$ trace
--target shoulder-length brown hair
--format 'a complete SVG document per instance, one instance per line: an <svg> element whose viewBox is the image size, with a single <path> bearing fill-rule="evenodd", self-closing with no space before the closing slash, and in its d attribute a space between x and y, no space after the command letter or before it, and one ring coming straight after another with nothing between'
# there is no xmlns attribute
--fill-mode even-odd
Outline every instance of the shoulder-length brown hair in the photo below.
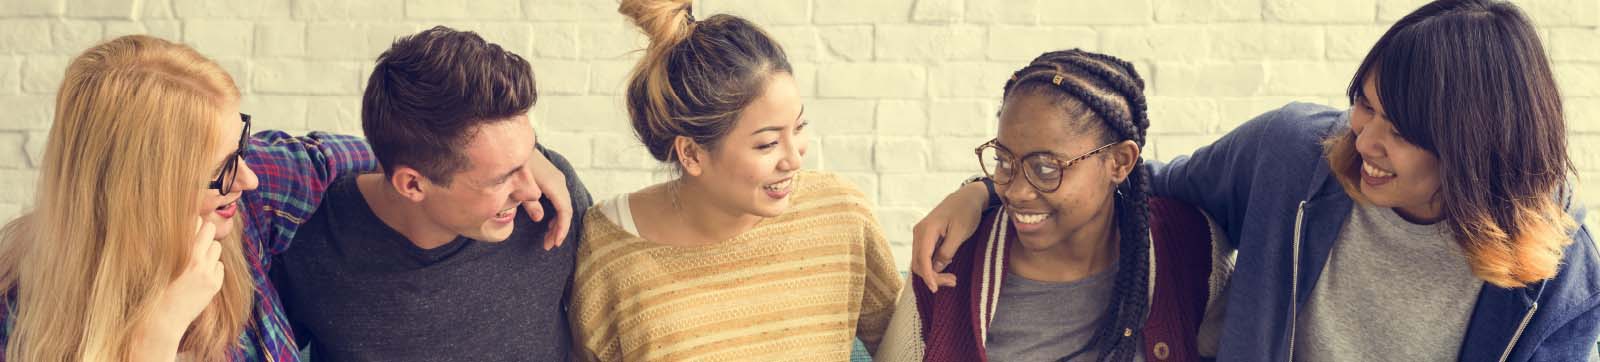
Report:
<svg viewBox="0 0 1600 362"><path fill-rule="evenodd" d="M1430 3L1402 18L1379 39L1360 66L1346 93L1353 103L1361 94L1364 79L1376 76L1377 97L1402 138L1438 156L1441 186L1436 196L1441 200L1443 216L1478 277L1499 287L1522 287L1555 276L1565 247L1572 242L1570 233L1575 224L1558 199L1574 169L1567 153L1562 102L1541 43L1528 18L1515 5L1497 0L1443 0ZM1360 161L1352 132L1345 132L1326 142L1327 158L1348 194L1364 203L1358 187Z"/></svg>

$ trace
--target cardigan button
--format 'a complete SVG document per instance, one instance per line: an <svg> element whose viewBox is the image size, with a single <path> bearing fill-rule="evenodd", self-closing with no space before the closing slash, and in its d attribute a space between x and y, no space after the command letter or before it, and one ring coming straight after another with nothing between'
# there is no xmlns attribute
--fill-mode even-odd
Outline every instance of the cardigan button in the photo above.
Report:
<svg viewBox="0 0 1600 362"><path fill-rule="evenodd" d="M1170 348L1168 344L1164 342L1157 342L1154 347L1154 353L1155 357L1159 360L1166 360L1170 355Z"/></svg>

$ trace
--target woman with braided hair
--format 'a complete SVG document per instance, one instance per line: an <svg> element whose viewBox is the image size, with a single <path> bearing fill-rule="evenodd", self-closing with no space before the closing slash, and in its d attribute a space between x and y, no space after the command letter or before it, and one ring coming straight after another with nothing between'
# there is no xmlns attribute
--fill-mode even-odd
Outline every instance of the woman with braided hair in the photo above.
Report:
<svg viewBox="0 0 1600 362"><path fill-rule="evenodd" d="M1238 272L1230 277L1217 359L1229 361L1481 361L1597 361L1596 341L1600 331L1600 258L1579 208L1574 207L1562 101L1538 34L1526 15L1512 3L1489 0L1437 0L1400 19L1377 42L1353 75L1347 94L1352 105L1347 111L1297 102L1257 117L1210 145L1152 168L1151 189L1155 194L1191 202L1215 218L1237 249ZM982 187L965 187L919 224L912 270L947 287L955 280L937 273L952 252L932 249L953 249L987 202ZM945 246L936 246L934 235L946 235Z"/></svg>
<svg viewBox="0 0 1600 362"><path fill-rule="evenodd" d="M1194 207L1169 199L1149 197L1149 170L1140 160L1148 124L1142 79L1128 62L1109 56L1076 50L1045 53L1020 70L1005 85L997 138L977 148L979 162L1003 205L985 210L978 232L962 246L947 269L961 286L935 295L922 278L913 275L909 292L903 293L877 358L889 361L1191 361L1199 359L1201 321L1212 292L1209 281L1212 270L1225 273L1224 263L1212 264L1210 229L1205 217Z"/></svg>

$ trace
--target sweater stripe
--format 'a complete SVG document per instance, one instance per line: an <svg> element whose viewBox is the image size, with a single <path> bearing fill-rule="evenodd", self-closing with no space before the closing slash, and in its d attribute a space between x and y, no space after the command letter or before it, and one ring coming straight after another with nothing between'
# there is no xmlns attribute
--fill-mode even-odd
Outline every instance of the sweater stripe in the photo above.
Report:
<svg viewBox="0 0 1600 362"><path fill-rule="evenodd" d="M781 215L761 221L750 230L731 239L710 245L683 247L650 242L627 232L601 212L585 216L586 232L580 246L570 316L581 360L592 361L717 361L848 360L856 337L874 349L888 323L901 283L882 232L861 193L842 180L826 173L804 172L799 175L789 208Z"/></svg>

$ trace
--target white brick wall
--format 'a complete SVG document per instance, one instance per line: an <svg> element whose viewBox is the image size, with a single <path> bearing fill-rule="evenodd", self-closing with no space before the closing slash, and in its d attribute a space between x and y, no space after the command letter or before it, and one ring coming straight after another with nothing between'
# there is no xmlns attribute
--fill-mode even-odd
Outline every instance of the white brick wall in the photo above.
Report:
<svg viewBox="0 0 1600 362"><path fill-rule="evenodd" d="M1159 160L1189 152L1263 111L1297 100L1344 106L1341 94L1355 66L1388 25L1425 1L1421 0L702 0L696 4L701 18L723 11L743 15L766 27L790 51L814 134L806 165L841 173L878 204L877 212L904 263L910 226L960 180L976 172L970 149L992 137L999 92L1010 72L1043 51L1075 47L1107 52L1134 62L1146 78L1153 122L1147 154ZM533 61L543 97L533 115L543 142L569 156L596 197L607 197L671 177L633 139L620 98L627 73L645 42L607 0L145 0L0 0L0 190L0 221L15 217L31 203L40 155L53 112L53 95L69 59L97 41L129 33L146 33L190 43L232 72L245 95L243 110L256 115L257 129L359 133L360 94L373 59L396 37L438 24L476 31ZM1600 120L1600 0L1520 1L1541 28L1567 102L1572 150L1583 180L1581 194L1592 209L1600 207L1594 180L1600 176Z"/></svg>

